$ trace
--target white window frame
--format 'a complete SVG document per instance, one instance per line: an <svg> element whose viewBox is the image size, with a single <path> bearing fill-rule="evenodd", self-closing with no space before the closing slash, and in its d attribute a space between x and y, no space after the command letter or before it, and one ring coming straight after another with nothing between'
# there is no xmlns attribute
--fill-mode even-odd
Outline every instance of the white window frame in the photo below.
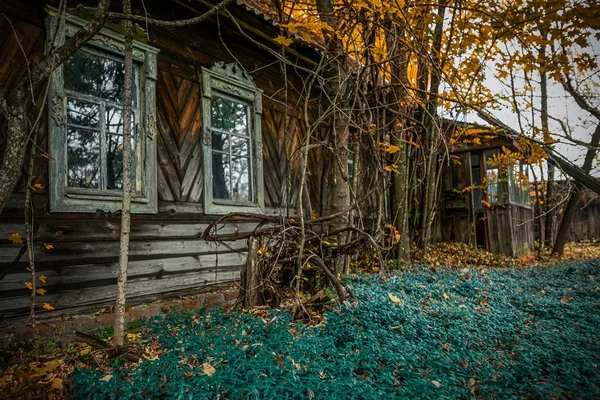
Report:
<svg viewBox="0 0 600 400"><path fill-rule="evenodd" d="M67 145L66 141L67 99L64 84L63 66L59 66L51 75L48 96L48 115L49 153L50 157L49 176L50 212L113 212L120 211L122 207L122 194L104 192L100 193L96 190L74 189L68 187ZM134 40L133 47L133 59L139 69L139 80L136 84L138 93L138 105L139 111L136 116L136 166L136 178L132 183L132 189L136 192L132 196L131 213L151 214L158 213L156 161L156 92L157 68L156 57L158 49ZM56 41L60 44L73 35L88 22L72 15L59 19L57 10L51 10L51 16L47 18L47 39L46 48L49 52L52 32L58 32ZM88 49L122 58L124 54L124 41L123 34L104 28L81 49Z"/></svg>
<svg viewBox="0 0 600 400"><path fill-rule="evenodd" d="M259 212L264 213L264 185L262 159L263 152L261 132L262 98L262 91L256 87L251 78L236 63L226 64L218 61L211 69L203 68L199 71L202 89L202 116L203 150L204 190L204 209L206 214L226 214L230 212ZM214 199L213 194L212 148L211 106L214 96L237 100L249 106L249 113L251 176L251 192L253 198L251 202L242 202L231 200Z"/></svg>

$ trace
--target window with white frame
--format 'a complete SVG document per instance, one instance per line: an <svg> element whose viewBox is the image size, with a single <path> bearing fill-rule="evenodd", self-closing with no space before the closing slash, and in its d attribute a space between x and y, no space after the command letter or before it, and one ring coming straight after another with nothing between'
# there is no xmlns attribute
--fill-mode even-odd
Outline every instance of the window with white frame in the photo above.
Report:
<svg viewBox="0 0 600 400"><path fill-rule="evenodd" d="M243 70L235 64L218 63L210 69L203 68L201 73L203 100L202 106L203 112L202 118L204 137L204 202L206 214L222 214L234 211L260 211L264 209L262 162L261 119L262 109L261 92Z"/></svg>
<svg viewBox="0 0 600 400"><path fill-rule="evenodd" d="M104 28L100 33L78 50L52 73L49 95L49 151L51 158L50 169L50 212L76 212L117 211L121 209L123 173L123 140L124 44L122 35ZM134 41L133 57L134 61L132 141L132 213L157 213L155 128L156 49ZM71 16L62 20L52 16L48 21L48 32L54 32L58 27L59 41L63 42L85 24L84 20Z"/></svg>

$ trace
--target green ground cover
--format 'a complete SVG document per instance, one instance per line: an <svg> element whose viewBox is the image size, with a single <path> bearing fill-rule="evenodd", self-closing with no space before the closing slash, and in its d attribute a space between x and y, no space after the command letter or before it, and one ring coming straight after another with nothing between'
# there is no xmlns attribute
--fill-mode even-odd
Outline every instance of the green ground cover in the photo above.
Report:
<svg viewBox="0 0 600 400"><path fill-rule="evenodd" d="M124 398L222 399L265 398L345 399L350 398L428 398L433 399L478 398L600 398L600 261L554 267L519 270L424 270L401 272L386 281L366 276L348 279L359 299L358 307L346 307L327 313L323 323L315 327L293 324L284 312L272 311L265 317L215 311L207 314L178 314L150 321L141 332L145 344L165 350L158 358L133 367L117 364L111 375L92 369L79 369L73 379L76 396L83 399Z"/></svg>

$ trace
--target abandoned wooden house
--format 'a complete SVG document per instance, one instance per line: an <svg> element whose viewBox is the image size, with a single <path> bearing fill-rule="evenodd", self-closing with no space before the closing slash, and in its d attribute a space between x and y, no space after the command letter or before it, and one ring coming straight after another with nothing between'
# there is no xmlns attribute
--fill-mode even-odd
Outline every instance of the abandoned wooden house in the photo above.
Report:
<svg viewBox="0 0 600 400"><path fill-rule="evenodd" d="M135 121L132 219L127 293L129 305L175 295L193 294L233 285L244 262L245 240L219 246L199 239L203 231L215 217L235 210L275 214L293 213L297 203L299 166L297 150L306 132L306 120L300 98L304 75L291 68L285 75L276 55L279 49L273 38L277 38L280 29L267 14L240 0L200 24L183 28L154 28L137 32L134 44L135 76L134 117ZM123 37L119 23L107 26L52 74L47 90L38 91L30 115L40 115L34 152L43 156L35 157L33 181L35 217L35 259L39 273L45 275L45 282L37 282L47 292L42 300L56 308L47 316L74 313L111 305L114 301L117 273L120 217L121 199L122 143ZM4 0L0 4L0 88L9 88L27 73L28 63L35 64L43 55L51 32L58 32L58 40L62 42L86 23L86 13L74 11L61 23L54 8L59 2ZM31 279L26 256L0 282L0 326L29 315L30 292L23 284ZM13 233L25 237L23 211L26 180L23 176L0 218L0 265L7 266L17 259L22 247L7 240ZM144 8L133 12L169 21L186 19L205 13L213 4L203 1L170 1L146 0ZM318 156L321 167L312 169L308 184L312 209L319 211L323 197L319 189L328 178L323 156L311 151L308 164L315 165ZM319 56L314 48L299 42L286 47L286 57L298 65L313 65ZM226 225L224 232L248 231L248 223ZM7 139L0 135L0 148Z"/></svg>
<svg viewBox="0 0 600 400"><path fill-rule="evenodd" d="M463 124L445 120L443 128L450 139L450 156L442 174L440 206L440 214L437 220L437 239L441 241L463 242L492 252L514 256L534 248L534 211L531 203L529 183L525 177L528 173L529 165L522 160L506 158L506 150L520 154L524 152L517 139L494 132L491 128L472 124Z"/></svg>

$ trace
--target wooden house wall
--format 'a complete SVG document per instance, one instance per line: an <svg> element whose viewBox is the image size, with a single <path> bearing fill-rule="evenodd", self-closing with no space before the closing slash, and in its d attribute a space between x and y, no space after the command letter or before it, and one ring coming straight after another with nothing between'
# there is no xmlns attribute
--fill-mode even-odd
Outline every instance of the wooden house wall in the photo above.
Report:
<svg viewBox="0 0 600 400"><path fill-rule="evenodd" d="M192 294L234 284L245 261L246 241L218 246L198 239L214 216L204 215L200 106L201 102L198 68L211 66L218 61L239 61L250 72L258 87L264 90L262 122L265 201L268 213L283 213L286 206L296 206L299 189L299 147L306 133L301 104L296 100L303 81L294 70L287 79L290 89L283 97L285 80L277 62L233 30L221 19L221 35L217 34L217 26L213 20L191 28L171 30L150 29L150 44L161 49L158 56L157 111L159 134L157 139L159 212L155 215L134 215L132 219L127 295L130 305L171 295ZM35 181L40 187L34 196L36 213L35 258L38 275L46 275L46 283L36 282L48 292L38 301L50 303L57 310L43 314L47 316L91 310L113 304L116 288L120 216L103 213L85 214L49 213L46 188L48 184L47 158L36 157ZM27 71L26 62L15 39L16 34L32 65L43 56L45 12L38 3L7 0L0 3L0 11L9 16L15 31L3 17L0 21L0 87L8 88ZM29 291L23 283L31 281L25 254L14 271L0 281L0 327L12 324L29 313ZM25 239L23 217L24 179L20 180L12 200L0 217L0 265L13 262L21 247L8 241L8 236L17 232ZM319 197L323 174L318 162L323 155L313 150L309 154L309 190L313 207L318 212L321 206ZM189 11L177 6L164 7L164 2L148 1L146 6L153 17L171 19L190 17ZM38 144L43 151L48 148L45 119L44 90L41 90L30 114L36 116L41 109ZM239 232L253 229L253 224L233 222L221 232ZM246 13L242 17L255 24L266 23ZM277 36L276 29L268 25L265 29ZM0 134L0 147L5 139Z"/></svg>

